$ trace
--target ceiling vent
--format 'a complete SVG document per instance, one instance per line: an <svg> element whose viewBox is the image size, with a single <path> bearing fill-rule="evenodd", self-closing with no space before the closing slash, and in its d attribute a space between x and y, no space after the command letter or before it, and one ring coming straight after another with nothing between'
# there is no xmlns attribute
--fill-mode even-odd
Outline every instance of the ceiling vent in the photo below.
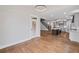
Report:
<svg viewBox="0 0 79 59"><path fill-rule="evenodd" d="M47 10L47 6L45 5L36 5L35 8L35 10L39 12L43 12Z"/></svg>

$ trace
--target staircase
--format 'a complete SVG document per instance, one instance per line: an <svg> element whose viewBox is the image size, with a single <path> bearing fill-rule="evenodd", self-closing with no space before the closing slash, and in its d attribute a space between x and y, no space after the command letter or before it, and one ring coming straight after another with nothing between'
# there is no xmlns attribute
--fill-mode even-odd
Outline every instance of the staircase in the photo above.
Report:
<svg viewBox="0 0 79 59"><path fill-rule="evenodd" d="M49 30L47 31L51 31L51 25L50 25L45 22L45 21L46 20L41 18L41 23Z"/></svg>
<svg viewBox="0 0 79 59"><path fill-rule="evenodd" d="M51 25L47 23L45 19L41 19L41 23L47 28L49 33L52 33L52 35L59 35L61 32L61 30L57 29L51 29Z"/></svg>

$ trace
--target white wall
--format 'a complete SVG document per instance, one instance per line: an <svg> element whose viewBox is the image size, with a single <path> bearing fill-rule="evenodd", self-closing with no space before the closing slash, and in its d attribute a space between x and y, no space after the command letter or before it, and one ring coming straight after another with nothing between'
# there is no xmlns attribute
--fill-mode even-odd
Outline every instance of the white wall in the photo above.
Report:
<svg viewBox="0 0 79 59"><path fill-rule="evenodd" d="M3 48L14 44L22 42L22 41L26 41L34 37L32 37L32 36L36 37L34 36L40 36L40 23L39 20L40 22L39 18L37 22L38 23L37 25L37 29L36 32L37 30L36 34L35 34L31 36L30 35L31 34L33 33L29 31L31 31L31 25L32 27L31 23L32 19L31 21L31 11L29 7L30 6L0 6L0 48Z"/></svg>
<svg viewBox="0 0 79 59"><path fill-rule="evenodd" d="M79 14L75 14L75 20L74 18L75 24L76 28L77 26L77 31L70 31L70 35L69 36L72 41L76 41L79 42Z"/></svg>
<svg viewBox="0 0 79 59"><path fill-rule="evenodd" d="M79 13L77 14L75 14L75 24L78 30L79 30Z"/></svg>

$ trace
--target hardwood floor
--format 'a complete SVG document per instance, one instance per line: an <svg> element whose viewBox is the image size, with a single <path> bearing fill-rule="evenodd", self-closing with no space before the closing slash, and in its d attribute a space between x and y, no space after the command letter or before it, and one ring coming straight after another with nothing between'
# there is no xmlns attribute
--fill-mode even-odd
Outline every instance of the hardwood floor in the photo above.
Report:
<svg viewBox="0 0 79 59"><path fill-rule="evenodd" d="M7 53L74 53L79 52L79 43L75 42L69 40L69 33L63 32L59 35L57 36L51 34L53 33L46 31L42 31L41 33L41 37L39 39L39 37L31 39L33 40L26 41L26 42L15 45L1 50L2 52Z"/></svg>

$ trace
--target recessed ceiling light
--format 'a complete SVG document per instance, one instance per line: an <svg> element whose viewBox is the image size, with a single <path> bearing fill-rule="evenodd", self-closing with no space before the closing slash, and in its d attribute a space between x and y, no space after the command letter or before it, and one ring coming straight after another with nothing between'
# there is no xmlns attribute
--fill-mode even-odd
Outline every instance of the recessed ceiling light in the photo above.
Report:
<svg viewBox="0 0 79 59"><path fill-rule="evenodd" d="M67 14L65 11L64 14Z"/></svg>
<svg viewBox="0 0 79 59"><path fill-rule="evenodd" d="M47 10L47 6L43 5L36 5L35 8L36 11L41 12L46 11Z"/></svg>

